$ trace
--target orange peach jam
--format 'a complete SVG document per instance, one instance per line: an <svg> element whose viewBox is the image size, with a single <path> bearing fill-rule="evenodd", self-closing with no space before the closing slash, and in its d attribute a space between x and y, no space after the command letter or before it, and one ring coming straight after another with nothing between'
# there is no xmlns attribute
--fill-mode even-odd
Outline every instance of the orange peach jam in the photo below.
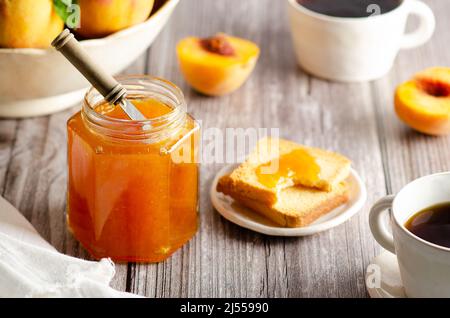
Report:
<svg viewBox="0 0 450 318"><path fill-rule="evenodd" d="M321 170L319 165L316 163L316 159L304 149L296 149L288 153L284 154L279 157L257 167L256 173L259 183L269 188L277 188L284 185L290 185L292 184L291 180L305 180L306 184L310 184L318 181Z"/></svg>
<svg viewBox="0 0 450 318"><path fill-rule="evenodd" d="M197 160L199 129L197 124L185 111L184 99L180 90L170 83L150 77L128 77L121 80L130 93L129 99L149 120L140 122L131 121L119 106L113 106L102 101L95 90L88 91L82 111L74 115L68 122L68 224L73 234L95 258L109 257L116 261L157 262L167 258L190 239L197 231L198 180L199 175Z"/></svg>

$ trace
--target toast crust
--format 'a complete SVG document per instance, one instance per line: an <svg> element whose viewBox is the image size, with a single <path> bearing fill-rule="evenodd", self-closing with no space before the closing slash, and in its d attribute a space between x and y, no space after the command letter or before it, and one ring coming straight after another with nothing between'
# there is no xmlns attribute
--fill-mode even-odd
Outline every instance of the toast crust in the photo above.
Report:
<svg viewBox="0 0 450 318"><path fill-rule="evenodd" d="M293 187L288 189L282 190L281 194L282 198L279 202L271 206L254 200L244 196L241 193L232 191L224 185L218 186L218 191L228 195L238 202L258 213L266 217L281 226L286 227L303 227L312 223L320 217L328 213L339 206L349 201L349 191L348 186L344 181L332 192L325 192L318 190L299 187ZM302 207L296 204L304 200L307 201Z"/></svg>

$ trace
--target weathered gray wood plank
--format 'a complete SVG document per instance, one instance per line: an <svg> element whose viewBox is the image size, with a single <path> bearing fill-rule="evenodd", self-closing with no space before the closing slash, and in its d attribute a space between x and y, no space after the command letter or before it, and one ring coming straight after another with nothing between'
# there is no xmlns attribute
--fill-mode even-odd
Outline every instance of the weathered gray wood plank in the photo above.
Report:
<svg viewBox="0 0 450 318"><path fill-rule="evenodd" d="M203 122L203 128L279 127L282 136L303 143L339 151L349 156L367 184L369 199L365 208L348 222L330 231L304 238L272 238L240 228L221 218L213 209L208 196L210 183L222 164L203 164L201 170L200 230L194 238L164 263L147 265L119 264L113 287L153 297L365 297L364 269L380 249L371 236L367 221L368 207L378 198L389 192L397 191L408 181L421 175L450 169L450 137L432 138L411 131L398 120L393 111L392 97L395 86L419 70L432 65L450 65L450 58L445 47L450 42L448 12L450 5L447 1L429 0L438 18L437 32L432 41L422 48L401 53L393 70L387 77L376 82L348 85L328 82L309 77L296 66L285 16L284 1L257 0L235 1L182 0L168 25L148 52L132 65L125 73L147 73L166 78L180 86L185 93L190 113ZM90 258L67 231L65 221L66 157L65 122L80 106L51 116L31 119L0 121L0 193L23 213L46 239L62 252L79 257ZM254 74L236 94L220 98L209 98L193 92L184 81L178 70L175 53L177 40L189 35L207 36L220 30L254 40L261 46L261 57Z"/></svg>
<svg viewBox="0 0 450 318"><path fill-rule="evenodd" d="M4 195L5 186L5 182L7 175L10 170L12 157L11 155L12 149L14 145L17 132L18 123L14 120L2 120L0 127L0 194Z"/></svg>

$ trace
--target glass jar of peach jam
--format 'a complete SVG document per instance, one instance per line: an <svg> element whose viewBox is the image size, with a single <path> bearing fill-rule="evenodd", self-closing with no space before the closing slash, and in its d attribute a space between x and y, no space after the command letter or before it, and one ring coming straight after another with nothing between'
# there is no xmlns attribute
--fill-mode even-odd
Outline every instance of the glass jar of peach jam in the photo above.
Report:
<svg viewBox="0 0 450 318"><path fill-rule="evenodd" d="M196 233L198 225L198 170L199 125L186 111L186 105L182 92L172 83L160 79L144 76L128 76L117 79L128 91L128 98L148 120L142 121L131 121L120 107L108 104L93 87L86 94L82 110L69 119L67 124L68 132L68 225L73 234L94 258L109 257L116 261L157 262L164 260L184 244Z"/></svg>

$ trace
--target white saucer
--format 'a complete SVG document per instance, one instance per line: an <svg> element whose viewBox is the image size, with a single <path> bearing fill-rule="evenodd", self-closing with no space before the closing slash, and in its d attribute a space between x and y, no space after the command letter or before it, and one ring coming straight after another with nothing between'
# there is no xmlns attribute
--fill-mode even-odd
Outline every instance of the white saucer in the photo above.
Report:
<svg viewBox="0 0 450 318"><path fill-rule="evenodd" d="M406 298L406 296L401 279L397 259L395 255L388 251L384 251L383 253L373 259L371 263L367 268L365 280L367 290L371 298ZM372 285L380 285L374 288Z"/></svg>
<svg viewBox="0 0 450 318"><path fill-rule="evenodd" d="M341 224L353 216L362 208L366 201L367 193L365 186L357 173L352 168L348 181L350 189L350 201L318 219L308 226L296 228L287 228L281 227L270 220L236 202L230 197L218 192L216 188L218 181L222 176L230 173L235 169L237 165L229 165L221 169L217 174L212 184L210 193L212 204L221 215L228 220L238 225L251 230L268 235L277 236L306 236L330 229Z"/></svg>

